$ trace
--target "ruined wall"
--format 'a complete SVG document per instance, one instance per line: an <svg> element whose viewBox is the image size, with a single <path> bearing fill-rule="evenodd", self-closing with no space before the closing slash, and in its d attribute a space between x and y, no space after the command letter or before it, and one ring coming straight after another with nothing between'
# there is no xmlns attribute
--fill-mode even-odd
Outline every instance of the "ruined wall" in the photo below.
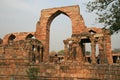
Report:
<svg viewBox="0 0 120 80"><path fill-rule="evenodd" d="M22 62L20 61L25 62L21 60L27 60L28 59L29 51L26 50L25 47L26 46L24 42L25 41L18 41L14 42L12 44L12 42L7 45L1 46L0 49L0 61L4 61L6 63L4 64L9 64L15 61L17 63L18 63Z"/></svg>
<svg viewBox="0 0 120 80"><path fill-rule="evenodd" d="M29 64L33 62L37 63L36 62L36 60L39 59L39 62L42 61L41 55L44 55L41 53L42 43L36 39L29 39L27 40L12 41L11 42L5 45L1 45L0 48L0 64L4 64L8 65L15 64Z"/></svg>
<svg viewBox="0 0 120 80"><path fill-rule="evenodd" d="M96 42L96 39L99 39L101 36L102 29L98 28L86 28L84 24L84 22L80 14L79 6L69 6L67 7L56 8L50 9L46 9L42 10L40 19L37 24L36 27L36 32L24 32L7 34L2 41L1 39L0 42L0 80L28 80L27 72L25 71L31 67L38 67L40 68L39 72L39 76L40 80L120 80L120 64L113 64L112 62L111 47L110 34L106 32L102 32L102 36L104 39L101 39L102 42L100 44L104 41L105 45L103 50L103 45L101 49L102 53L106 54L105 58L107 58L108 62L100 64L93 64L87 63L79 59L81 58L78 56L77 60L67 60L60 63L56 62L57 63L52 62L54 63L49 62L49 35L50 25L53 19L58 16L58 15L63 14L67 16L71 19L72 25L72 37L77 35L81 35L77 37L79 40L77 41L82 41L82 44L84 43L84 41L88 40L88 42ZM84 49L84 45L83 44L81 49ZM32 38L34 35L36 39ZM95 53L95 51L96 50L92 50L94 51L93 53ZM79 53L81 52L78 49ZM95 58L95 54L94 55L93 57ZM82 40L79 39L80 37ZM92 32L94 33L89 33Z"/></svg>
<svg viewBox="0 0 120 80"><path fill-rule="evenodd" d="M31 66L32 67L38 67L40 68L39 75L39 79L42 80L119 80L120 78L120 65L106 65L108 64L100 65L91 65L89 64L79 65L79 63L73 62L75 63L60 64L62 65L58 64L42 64L44 63L37 65L32 65ZM0 80L28 80L27 73L26 75L26 71L30 66L31 65L20 65L18 65L20 64L16 65L15 65L13 70L12 68L13 66L9 66L1 65L0 68Z"/></svg>
<svg viewBox="0 0 120 80"><path fill-rule="evenodd" d="M16 41L22 40L26 40L26 36L27 38L30 34L31 35L35 36L35 34L34 33L36 32L17 32L15 33L10 33L5 35L3 39L3 43L4 45L7 44L10 38L10 37L14 36L13 40ZM32 37L33 36L31 36L31 37Z"/></svg>

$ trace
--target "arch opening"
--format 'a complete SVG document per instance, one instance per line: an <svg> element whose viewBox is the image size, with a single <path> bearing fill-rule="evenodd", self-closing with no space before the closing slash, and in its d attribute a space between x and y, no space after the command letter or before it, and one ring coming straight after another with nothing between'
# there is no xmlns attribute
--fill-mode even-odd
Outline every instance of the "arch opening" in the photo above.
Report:
<svg viewBox="0 0 120 80"><path fill-rule="evenodd" d="M31 34L28 34L25 39L27 40L30 39L35 39L35 36Z"/></svg>
<svg viewBox="0 0 120 80"><path fill-rule="evenodd" d="M72 28L71 19L68 17L70 16L68 16L64 13L60 11L57 11L57 13L53 15L52 20L50 25L50 29L49 33L50 31L49 35L50 33L49 38L49 48L50 48L49 52L54 51L58 52L59 51L64 49L63 39L64 40L67 38L71 37L72 33Z"/></svg>
<svg viewBox="0 0 120 80"><path fill-rule="evenodd" d="M68 15L64 12L59 10L57 11L51 16L50 17L48 20L47 25L47 27L50 27L51 22L58 16L61 14L63 14L69 17L69 15Z"/></svg>
<svg viewBox="0 0 120 80"><path fill-rule="evenodd" d="M11 41L15 39L17 37L15 35L11 34L8 39L8 41L11 40Z"/></svg>
<svg viewBox="0 0 120 80"><path fill-rule="evenodd" d="M12 45L12 43L16 37L15 35L11 34L9 37L7 42L11 45Z"/></svg>

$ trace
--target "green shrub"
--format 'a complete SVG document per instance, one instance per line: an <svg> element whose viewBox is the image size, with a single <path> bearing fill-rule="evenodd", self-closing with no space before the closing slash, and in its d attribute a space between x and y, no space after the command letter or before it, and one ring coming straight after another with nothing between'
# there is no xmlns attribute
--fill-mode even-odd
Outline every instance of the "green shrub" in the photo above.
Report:
<svg viewBox="0 0 120 80"><path fill-rule="evenodd" d="M28 80L38 80L39 76L38 78L39 68L37 67L32 67L28 68L28 70L26 70L28 78L30 79Z"/></svg>

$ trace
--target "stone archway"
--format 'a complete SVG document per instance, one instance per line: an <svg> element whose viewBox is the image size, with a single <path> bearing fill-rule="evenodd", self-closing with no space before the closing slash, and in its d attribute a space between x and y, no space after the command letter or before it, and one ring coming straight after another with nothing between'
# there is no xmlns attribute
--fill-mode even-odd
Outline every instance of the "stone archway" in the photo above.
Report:
<svg viewBox="0 0 120 80"><path fill-rule="evenodd" d="M50 29L50 25L54 18L61 14L63 14L67 16L71 19L72 25L72 34L79 34L85 27L83 19L81 15L80 16L80 11L79 6L75 5L77 6L60 7L60 8L44 9L41 11L41 15L40 19L37 23L36 27L36 31L35 35L38 40L41 40L44 46L44 51L45 49L43 57L43 61L46 61L44 62L48 61L49 49L49 41Z"/></svg>
<svg viewBox="0 0 120 80"><path fill-rule="evenodd" d="M59 51L64 49L64 45L63 40L69 37L71 37L72 33L72 28L71 19L67 16L63 14L61 14L59 15L53 19L53 20L50 25L50 31L49 46L49 52L54 51L58 52Z"/></svg>

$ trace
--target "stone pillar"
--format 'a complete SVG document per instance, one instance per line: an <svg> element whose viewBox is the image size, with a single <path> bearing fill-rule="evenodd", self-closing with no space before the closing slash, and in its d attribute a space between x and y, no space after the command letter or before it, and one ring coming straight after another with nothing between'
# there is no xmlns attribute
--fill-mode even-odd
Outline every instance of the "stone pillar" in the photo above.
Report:
<svg viewBox="0 0 120 80"><path fill-rule="evenodd" d="M68 41L67 40L63 40L64 44L64 49L65 57L64 61L66 62L67 60L68 50L68 46L67 48L68 44Z"/></svg>
<svg viewBox="0 0 120 80"><path fill-rule="evenodd" d="M96 45L93 39L91 42L91 54L92 52L91 57L92 62L90 63L95 64L96 64L96 54L95 56L96 49Z"/></svg>
<svg viewBox="0 0 120 80"><path fill-rule="evenodd" d="M106 55L108 62L108 64L112 64L113 62L111 49L111 36L109 35L105 35L105 43L104 43Z"/></svg>
<svg viewBox="0 0 120 80"><path fill-rule="evenodd" d="M77 54L77 61L82 62L84 62L84 58L81 46L80 46L78 42L77 46L77 50L76 48L77 52L76 50Z"/></svg>
<svg viewBox="0 0 120 80"><path fill-rule="evenodd" d="M81 55L82 53L85 58L85 56L84 51L85 53L84 49L85 51L84 46L84 44L82 43L80 43L81 53Z"/></svg>
<svg viewBox="0 0 120 80"><path fill-rule="evenodd" d="M106 58L108 62L108 64L112 64L113 62L111 48L111 35L109 30L105 29L103 29L103 31L104 37L103 35L104 39L104 53L106 54Z"/></svg>
<svg viewBox="0 0 120 80"><path fill-rule="evenodd" d="M43 47L44 46L40 45L40 62L43 62Z"/></svg>
<svg viewBox="0 0 120 80"><path fill-rule="evenodd" d="M85 51L85 43L82 43L81 45L81 49L82 49L81 53L83 56L83 60L87 60L84 58L86 58Z"/></svg>
<svg viewBox="0 0 120 80"><path fill-rule="evenodd" d="M104 42L105 44L104 39L105 38L101 37L99 39L99 54L100 60L100 64L108 63L105 51L107 50L105 50L105 46Z"/></svg>

